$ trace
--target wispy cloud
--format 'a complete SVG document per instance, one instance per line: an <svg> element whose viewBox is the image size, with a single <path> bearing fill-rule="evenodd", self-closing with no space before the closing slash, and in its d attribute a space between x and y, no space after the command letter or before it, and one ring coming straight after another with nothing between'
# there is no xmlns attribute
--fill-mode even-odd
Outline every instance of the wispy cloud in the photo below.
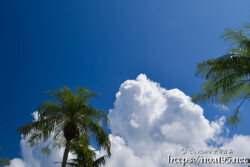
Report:
<svg viewBox="0 0 250 167"><path fill-rule="evenodd" d="M214 107L219 109L220 110L225 111L229 111L229 108L226 106L222 104L213 104Z"/></svg>

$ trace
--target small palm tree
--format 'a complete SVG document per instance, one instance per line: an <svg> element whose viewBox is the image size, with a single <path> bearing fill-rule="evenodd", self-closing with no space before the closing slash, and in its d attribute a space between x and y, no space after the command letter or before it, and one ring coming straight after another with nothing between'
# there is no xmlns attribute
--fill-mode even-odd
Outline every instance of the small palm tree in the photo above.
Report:
<svg viewBox="0 0 250 167"><path fill-rule="evenodd" d="M243 29L227 29L225 35L221 36L226 40L230 40L232 43L230 53L227 54L216 59L212 59L205 61L201 63L197 63L197 67L196 76L203 77L206 81L203 85L202 93L196 94L194 95L193 100L195 102L199 102L203 103L208 102L216 100L226 105L231 101L236 101L242 99L241 103L237 106L235 110L233 115L229 118L229 122L232 126L236 126L242 121L239 117L239 110L243 102L250 99L250 43L249 34L244 33ZM248 24L244 27L248 32L250 29L250 24Z"/></svg>
<svg viewBox="0 0 250 167"><path fill-rule="evenodd" d="M56 99L56 102L50 101L45 101L38 109L38 120L37 120L19 128L18 131L19 133L23 134L23 137L28 139L28 143L32 146L39 143L43 143L49 139L53 142L53 147L58 148L65 147L62 164L62 167L66 167L68 155L71 149L71 143L76 143L80 138L84 138L88 142L90 134L96 141L99 147L107 151L108 155L110 155L110 148L111 144L109 138L107 134L100 124L102 123L108 126L109 120L105 111L101 110L97 110L90 104L88 102L90 99L98 95L85 88L76 87L77 93L74 93L66 86L55 91L53 90L45 93ZM49 144L42 150L46 153L50 153Z"/></svg>
<svg viewBox="0 0 250 167"><path fill-rule="evenodd" d="M72 143L72 152L73 154L76 158L70 160L67 164L72 167L100 167L101 165L105 165L106 161L106 159L108 156L109 155L102 156L98 158L96 158L96 152L91 146L89 142L86 142L86 140L82 138L82 139L77 141L77 143Z"/></svg>
<svg viewBox="0 0 250 167"><path fill-rule="evenodd" d="M0 158L0 166L6 165L10 165L10 160L7 158ZM1 146L0 148L0 152L2 150ZM0 131L2 129L0 126Z"/></svg>

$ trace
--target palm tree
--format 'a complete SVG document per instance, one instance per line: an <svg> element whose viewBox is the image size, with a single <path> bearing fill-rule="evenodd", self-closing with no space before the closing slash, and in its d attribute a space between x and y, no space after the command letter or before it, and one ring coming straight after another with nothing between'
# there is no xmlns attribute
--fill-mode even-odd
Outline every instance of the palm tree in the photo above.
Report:
<svg viewBox="0 0 250 167"><path fill-rule="evenodd" d="M91 146L89 142L86 142L86 140L82 138L82 139L77 141L77 143L72 143L72 152L73 154L76 158L70 160L67 164L72 167L100 167L101 165L105 165L106 161L106 159L108 156L109 155L102 156L98 158L96 158L96 152Z"/></svg>
<svg viewBox="0 0 250 167"><path fill-rule="evenodd" d="M10 160L7 158L0 158L0 166L6 165L10 165ZM0 152L2 150L1 146L0 148ZM0 131L2 129L0 126Z"/></svg>
<svg viewBox="0 0 250 167"><path fill-rule="evenodd" d="M98 95L85 88L76 87L77 92L73 93L69 88L65 86L56 91L54 90L45 92L57 101L55 102L49 100L44 102L38 109L38 119L34 122L32 122L24 126L21 126L18 130L19 133L23 134L23 137L28 139L28 143L32 146L39 143L43 143L49 139L52 141L42 150L46 153L50 153L49 145L53 141L53 147L58 148L65 146L64 154L63 156L62 167L66 167L68 155L71 149L71 143L76 143L81 137L87 141L89 140L89 136L95 139L99 147L107 151L108 155L111 156L110 149L111 144L107 134L100 124L109 125L109 120L105 111L95 109L95 107L88 103L90 99Z"/></svg>
<svg viewBox="0 0 250 167"><path fill-rule="evenodd" d="M196 102L202 102L200 103L212 102L216 100L226 105L231 101L234 102L241 99L242 100L235 110L232 116L228 120L232 126L236 126L242 121L239 117L239 110L241 106L245 101L250 99L250 77L249 79L250 71L250 41L249 36L250 34L246 34L243 29L227 29L225 34L221 37L232 42L231 45L232 48L229 53L216 59L212 59L205 61L201 63L197 63L197 67L196 76L202 77L207 81L203 84L202 93L194 94L193 101ZM250 23L244 26L246 31L250 31Z"/></svg>

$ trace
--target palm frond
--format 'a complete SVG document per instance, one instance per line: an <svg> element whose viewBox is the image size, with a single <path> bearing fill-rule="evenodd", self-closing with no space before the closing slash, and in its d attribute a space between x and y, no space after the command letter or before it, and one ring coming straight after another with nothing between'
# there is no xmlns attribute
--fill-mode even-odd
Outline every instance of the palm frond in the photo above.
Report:
<svg viewBox="0 0 250 167"><path fill-rule="evenodd" d="M201 77L206 80L202 87L202 92L194 95L192 99L195 102L200 102L202 103L218 101L226 105L230 102L234 102L240 99L243 99L250 94L250 41L248 38L248 34L245 34L243 29L227 29L225 34L221 37L227 40L231 41L231 48L232 46L231 52L220 57L216 59L210 59L201 63L197 63L197 67L195 75L198 77ZM237 108L234 113L232 117L229 118L229 123L236 127L240 121L241 121L239 117L239 108ZM249 24L244 27L245 28L249 28Z"/></svg>
<svg viewBox="0 0 250 167"><path fill-rule="evenodd" d="M0 166L6 165L10 165L10 160L7 158L0 158Z"/></svg>

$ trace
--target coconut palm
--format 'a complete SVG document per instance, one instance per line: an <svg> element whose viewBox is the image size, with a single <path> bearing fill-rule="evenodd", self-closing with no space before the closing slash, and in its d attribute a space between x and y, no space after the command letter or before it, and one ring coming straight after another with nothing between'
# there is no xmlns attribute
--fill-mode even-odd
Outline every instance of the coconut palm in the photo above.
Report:
<svg viewBox="0 0 250 167"><path fill-rule="evenodd" d="M212 102L216 100L226 105L230 102L234 102L240 100L242 100L235 110L233 114L229 119L229 123L233 126L237 126L239 122L243 121L239 117L240 112L239 110L241 106L244 102L250 98L250 77L249 79L250 71L250 41L249 36L250 34L246 34L243 29L227 29L225 34L221 37L232 42L231 45L231 49L229 53L216 59L211 59L197 64L196 76L202 77L207 81L203 84L202 93L194 94L193 101L196 102L202 102L200 103ZM244 27L247 33L250 29L250 23Z"/></svg>
<svg viewBox="0 0 250 167"><path fill-rule="evenodd" d="M7 158L0 158L0 166L6 165L10 165L10 160ZM0 152L2 150L1 146L0 148ZM0 131L2 129L0 126Z"/></svg>
<svg viewBox="0 0 250 167"><path fill-rule="evenodd" d="M82 140L78 140L77 143L72 143L72 152L73 154L76 158L70 160L67 164L72 167L100 167L101 165L105 165L106 161L106 159L108 156L109 155L101 156L98 159L96 153L96 152L91 146L89 142L88 142L83 138L80 139Z"/></svg>
<svg viewBox="0 0 250 167"><path fill-rule="evenodd" d="M69 88L65 86L58 90L54 90L45 92L57 101L55 102L49 100L44 102L38 109L38 118L37 120L19 128L18 132L22 134L25 139L28 138L27 142L32 146L39 143L43 143L48 140L51 140L47 146L42 150L46 153L50 153L49 145L52 141L53 147L58 148L65 147L62 163L62 167L66 167L68 156L71 149L71 143L76 143L80 138L84 138L87 142L89 139L89 137L93 137L96 141L99 147L107 151L108 155L110 155L110 146L111 146L109 138L107 134L100 124L102 123L106 126L109 122L106 112L102 110L98 110L92 105L88 103L90 99L98 95L85 88L76 87L77 92L73 93Z"/></svg>

